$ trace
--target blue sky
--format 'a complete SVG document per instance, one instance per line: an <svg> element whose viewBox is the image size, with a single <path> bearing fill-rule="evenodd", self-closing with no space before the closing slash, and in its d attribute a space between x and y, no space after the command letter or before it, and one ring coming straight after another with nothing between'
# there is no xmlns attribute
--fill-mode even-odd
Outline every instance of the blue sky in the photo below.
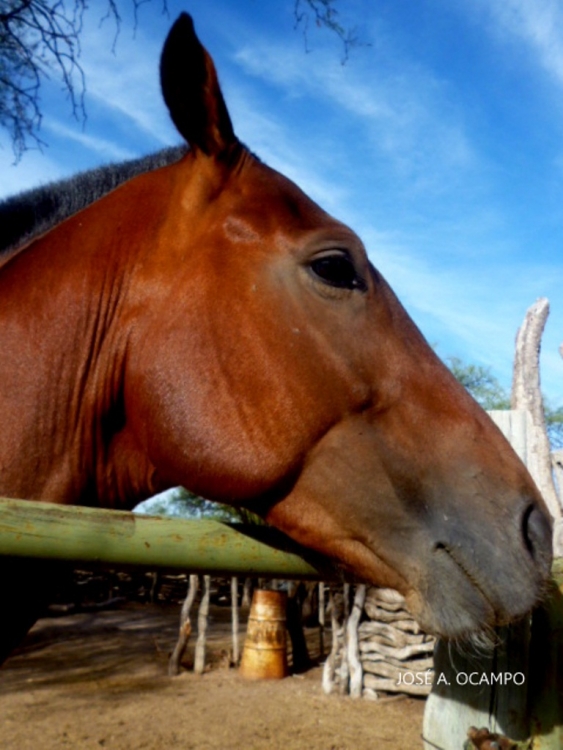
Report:
<svg viewBox="0 0 563 750"><path fill-rule="evenodd" d="M107 162L139 156L179 141L160 97L157 60L170 23L182 9L192 13L201 39L214 57L237 134L265 161L293 179L325 208L354 228L363 239L373 262L387 278L423 332L443 357L454 356L489 367L505 387L510 386L515 334L528 307L541 295L552 303L541 352L543 388L554 407L563 404L563 360L558 352L563 336L563 3L549 0L336 0L342 25L355 26L362 45L354 48L344 66L339 40L310 24L307 42L294 26L294 0L212 0L184 3L168 0L169 17L157 0L141 7L135 34L127 0L122 0L123 26L114 51L112 22L99 23L106 7L104 0L92 0L85 20L81 62L87 77L86 124L75 120L55 78L43 90L43 151L29 151L16 166L7 136L0 134L0 197Z"/></svg>

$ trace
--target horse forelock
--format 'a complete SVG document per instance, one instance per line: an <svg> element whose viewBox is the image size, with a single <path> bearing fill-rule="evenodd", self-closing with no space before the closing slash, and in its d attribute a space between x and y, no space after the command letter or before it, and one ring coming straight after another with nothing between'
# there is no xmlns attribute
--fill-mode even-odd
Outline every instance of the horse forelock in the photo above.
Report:
<svg viewBox="0 0 563 750"><path fill-rule="evenodd" d="M109 164L80 173L68 178L13 195L0 202L0 258L10 255L37 237L47 232L69 217L93 203L135 176L172 164L185 155L188 148L184 145L166 148L157 152L137 159Z"/></svg>

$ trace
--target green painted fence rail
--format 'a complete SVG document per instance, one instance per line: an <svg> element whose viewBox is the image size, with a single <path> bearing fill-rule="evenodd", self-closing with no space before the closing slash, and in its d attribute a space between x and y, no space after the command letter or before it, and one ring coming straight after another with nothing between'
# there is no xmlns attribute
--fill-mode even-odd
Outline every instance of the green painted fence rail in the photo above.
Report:
<svg viewBox="0 0 563 750"><path fill-rule="evenodd" d="M6 556L65 561L77 565L126 568L132 566L147 569L267 577L291 579L332 580L342 577L327 560L301 547L273 528L238 524L227 524L211 520L190 520L148 516L127 512L0 498L0 555Z"/></svg>

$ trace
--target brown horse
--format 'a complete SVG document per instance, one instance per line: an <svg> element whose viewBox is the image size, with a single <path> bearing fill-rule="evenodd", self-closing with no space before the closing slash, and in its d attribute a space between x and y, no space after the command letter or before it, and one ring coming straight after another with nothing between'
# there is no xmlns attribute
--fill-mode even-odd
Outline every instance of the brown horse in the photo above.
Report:
<svg viewBox="0 0 563 750"><path fill-rule="evenodd" d="M399 589L424 628L453 638L523 616L539 599L551 567L551 530L545 506L532 480L502 435L435 355L379 273L369 263L359 237L323 211L287 179L263 164L236 139L212 62L195 35L191 19L182 14L168 35L161 61L162 90L173 120L191 150L177 163L135 178L7 258L0 269L0 495L125 508L169 486L182 485L206 497L249 508L300 542L327 555L364 580ZM15 567L9 577L20 585Z"/></svg>

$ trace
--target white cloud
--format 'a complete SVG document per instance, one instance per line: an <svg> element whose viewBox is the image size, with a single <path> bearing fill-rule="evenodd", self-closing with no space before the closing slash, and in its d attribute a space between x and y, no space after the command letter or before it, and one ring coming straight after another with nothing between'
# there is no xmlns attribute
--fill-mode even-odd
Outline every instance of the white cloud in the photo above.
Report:
<svg viewBox="0 0 563 750"><path fill-rule="evenodd" d="M486 166L470 141L464 119L465 103L457 99L445 69L442 78L388 42L384 60L358 54L342 68L335 53L316 46L314 55L306 57L299 36L286 36L283 43L230 21L222 26L217 63L237 133L265 162L288 176L325 208L358 231L376 263L430 339L440 344L440 351L494 366L496 373L510 373L514 336L527 306L539 295L552 296L553 309L546 333L546 350L556 352L553 340L563 337L555 291L563 286L560 264L551 269L529 257L520 267L513 257L518 245L497 195L489 202ZM163 103L158 86L158 57L169 20L158 21L132 39L125 27L117 43L116 55L111 55L111 32L98 26L96 13L83 38L83 59L88 83L86 128L63 124L59 109L44 122L70 143L68 161L54 160L49 153L28 153L18 167L10 172L11 148L0 152L1 192L9 182L9 193L66 175L71 163L125 158L178 140ZM563 84L563 31L559 4L549 0L481 0L481 11L486 8L488 28L534 52L540 65ZM544 381L554 394L561 394L563 360L554 354L545 357ZM300 98L312 105L315 127L308 127L312 109L301 108ZM384 209L370 210L382 195ZM240 39L258 40L240 48ZM506 264L504 277L498 268ZM460 0L468 9L470 0Z"/></svg>
<svg viewBox="0 0 563 750"><path fill-rule="evenodd" d="M115 113L129 123L129 127L135 128L149 136L162 145L170 143L174 132L161 96L158 75L158 64L161 42L158 36L148 37L139 28L134 39L123 31L116 42L115 53L111 53L107 29L91 21L85 29L82 38L82 60L87 83L87 100Z"/></svg>
<svg viewBox="0 0 563 750"><path fill-rule="evenodd" d="M551 264L526 260L519 263L514 258L506 266L492 245L488 257L459 259L452 268L444 268L440 259L435 256L427 258L415 238L404 235L379 232L370 227L357 224L372 260L391 285L409 312L433 344L438 344L441 356L454 355L492 367L495 374L500 377L506 387L510 387L515 335L529 306L548 289L552 297L552 310L546 330L542 352L542 379L555 403L563 403L563 362L557 355L557 334L563 339L563 332L557 328L561 321L561 307L552 292L563 285L563 271L555 258Z"/></svg>
<svg viewBox="0 0 563 750"><path fill-rule="evenodd" d="M321 100L323 106L329 105L351 121L361 125L371 146L388 158L399 172L426 185L431 179L441 183L445 169L449 172L474 166L477 158L464 129L462 108L457 108L446 83L437 79L431 72L405 59L394 61L393 56L378 68L378 60L339 66L332 53L316 52L314 64L304 65L302 49L278 45L269 39L239 49L235 59L246 73L279 87L288 100L301 96Z"/></svg>
<svg viewBox="0 0 563 750"><path fill-rule="evenodd" d="M556 277L563 284L560 267L526 261L519 265L512 236L505 237L502 207L488 200L487 163L474 149L464 128L464 102L457 105L448 84L436 79L431 72L404 60L398 60L396 71L378 71L377 80L364 68L343 68L327 58L304 66L302 52L277 46L270 40L241 49L234 58L246 73L280 91L278 113L301 96L341 111L352 128L360 122L373 153L365 153L366 164L378 150L389 158L409 195L417 194L432 217L423 221L424 238L405 228L392 233L378 229L367 215L353 205L361 187L349 179L339 186L338 197L328 207L337 217L346 220L363 238L371 257L401 297L403 303L443 355L459 354L462 358L490 366L508 388L510 384L515 334L526 310L535 298L553 289ZM247 137L250 145L314 196L331 194L330 172L322 162L324 147L311 155L300 142L299 147L286 135L292 123L280 120L276 127L270 119L260 135L260 126ZM449 206L432 216L432 205L420 189L429 186L436 196L443 190ZM555 388L554 359L545 357L544 379L552 394L562 393ZM402 211L383 225L401 227ZM318 188L308 183L304 164L308 164ZM291 164L297 164L297 174L291 175ZM561 320L559 311L554 311L554 320ZM280 163L267 157L272 152Z"/></svg>
<svg viewBox="0 0 563 750"><path fill-rule="evenodd" d="M133 158L137 155L134 150L124 147L113 140L89 134L82 130L77 130L76 126L72 127L52 118L45 121L44 130L58 136L74 142L82 147L87 149L100 155L104 161L113 160L124 160Z"/></svg>
<svg viewBox="0 0 563 750"><path fill-rule="evenodd" d="M297 184L302 190L329 212L337 212L348 196L348 190L343 185L331 183L322 173L321 160L308 155L301 140L295 137L296 126L290 127L275 113L266 115L259 103L254 100L253 92L246 86L234 85L229 89L228 105L237 135L264 163L280 172Z"/></svg>
<svg viewBox="0 0 563 750"><path fill-rule="evenodd" d="M64 170L59 163L51 158L47 152L36 149L27 151L24 156L18 163L14 163L14 156L11 144L7 136L0 139L0 172L2 176L0 183L0 200L7 197L52 181L64 176Z"/></svg>
<svg viewBox="0 0 563 750"><path fill-rule="evenodd" d="M496 25L496 30L506 36L519 39L525 42L535 54L539 63L559 84L563 86L563 6L559 0L495 0L480 0L492 15Z"/></svg>

